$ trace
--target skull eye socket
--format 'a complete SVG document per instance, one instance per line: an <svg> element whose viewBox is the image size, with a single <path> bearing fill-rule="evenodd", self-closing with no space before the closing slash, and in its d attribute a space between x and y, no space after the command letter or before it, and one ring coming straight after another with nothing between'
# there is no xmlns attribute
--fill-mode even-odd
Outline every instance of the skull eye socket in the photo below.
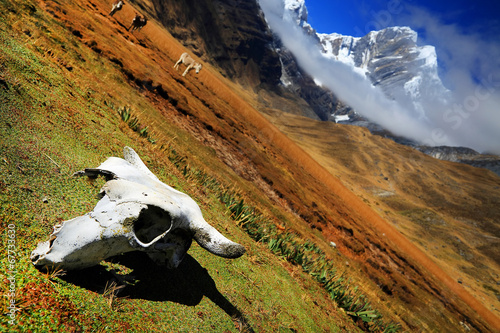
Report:
<svg viewBox="0 0 500 333"><path fill-rule="evenodd" d="M144 243L149 243L157 237L162 234L168 231L172 226L172 218L169 212L155 206L149 206L141 211L138 218L134 223L134 232L138 240Z"/></svg>

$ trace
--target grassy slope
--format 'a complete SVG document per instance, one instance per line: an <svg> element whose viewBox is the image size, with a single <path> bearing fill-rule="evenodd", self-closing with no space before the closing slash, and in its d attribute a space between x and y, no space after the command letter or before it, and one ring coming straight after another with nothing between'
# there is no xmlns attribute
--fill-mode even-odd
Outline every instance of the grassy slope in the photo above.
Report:
<svg viewBox="0 0 500 333"><path fill-rule="evenodd" d="M154 146L127 127L119 118L115 105L127 105L144 113L158 113L150 102L129 86L113 64L78 42L69 32L40 10L29 13L22 3L10 3L1 24L2 66L0 127L1 133L1 218L2 242L6 242L7 224L16 225L17 306L21 309L16 318L17 329L39 331L56 331L62 322L67 330L82 328L86 331L150 331L154 325L155 331L234 331L245 319L255 331L274 331L292 328L302 331L336 331L353 325L343 313L337 311L319 285L305 278L304 274L288 265L248 238L231 220L227 211L211 193L207 193L182 176L158 147L161 142ZM102 182L92 183L70 176L77 170L98 165L108 156L120 156L124 144L134 147L158 176L166 182L192 195L200 204L208 220L231 238L244 244L249 253L239 260L231 261L209 255L194 244L188 262L176 278L193 282L193 286L179 283L173 285L186 289L174 296L168 293L153 301L155 292L148 290L109 306L109 300L100 294L109 276L103 275L89 289L58 279L54 281L34 269L29 261L29 254L36 244L50 233L53 224L87 212L95 205L97 194ZM201 146L182 130L164 121L161 136L177 137L174 144L177 149L210 160L222 170L230 171L218 162L213 152ZM154 276L169 285L172 273L163 272ZM9 329L6 316L2 316L0 328ZM1 273L3 282L10 275L2 264ZM234 308L242 312L242 317L232 320ZM1 263L7 262L6 251L1 251ZM2 294L7 294L8 283L2 283ZM70 72L63 64L69 63L74 67ZM2 298L2 309L6 308L6 298ZM116 95L110 98L110 86Z"/></svg>
<svg viewBox="0 0 500 333"><path fill-rule="evenodd" d="M496 223L500 218L500 178L491 172L455 163L439 161L388 140L372 135L365 129L348 128L333 124L320 124L311 120L286 114L278 113L271 117L278 126L329 170L336 175L353 191L395 226L406 236L443 267L448 274L461 280L468 290L498 315L500 306L497 282L500 275L498 241L499 231ZM357 143L361 141L365 143L361 146Z"/></svg>
<svg viewBox="0 0 500 333"><path fill-rule="evenodd" d="M444 288L386 240L378 237L373 227L360 224L362 218L344 201L320 184L324 179L311 177L310 161L284 137L237 96L247 94L223 78L207 65L198 77L191 75L184 79L170 67L184 49L152 20L141 33L132 35L124 30L134 12L130 5L112 18L106 17L109 4L102 2L42 2L43 10L31 10L28 2L6 2L7 14L2 20L2 101L2 184L2 228L13 222L18 228L20 294L30 295L21 299L19 316L25 325L48 325L71 318L68 326L118 331L132 326L135 330L148 330L152 322L166 330L235 330L230 316L242 312L239 321L247 322L257 331L274 331L289 328L305 331L354 329L353 323L327 299L326 294L299 269L282 262L236 227L214 193L186 177L168 160L167 146L187 156L190 165L203 169L226 184L234 186L276 223L320 244L333 263L346 272L383 313L401 322L406 329L420 328L458 330L460 320L472 321L479 330L486 324ZM195 245L189 253L193 256L178 273L156 271L152 276L171 281L177 276L198 286L194 290L175 284L158 299L151 290L140 290L110 307L107 299L95 292L104 289L107 276L101 269L97 285L80 287L81 281L54 283L34 270L26 259L36 243L48 235L54 223L88 211L94 204L99 185L70 177L71 172L98 164L111 155L120 156L123 145L131 145L161 179L190 194L199 202L208 220L231 238L244 244L249 250L249 254L236 261L228 261L210 256ZM120 121L116 109L129 105L142 124L148 125L158 143L154 146ZM378 271L363 265L368 258L389 262L394 270ZM345 256L327 247L324 234L334 236ZM312 230L300 220L299 215L317 228L324 227L323 234ZM393 286L392 296L380 289L384 284ZM209 270L202 282L195 278L203 274L203 267ZM325 219L337 227L325 227Z"/></svg>

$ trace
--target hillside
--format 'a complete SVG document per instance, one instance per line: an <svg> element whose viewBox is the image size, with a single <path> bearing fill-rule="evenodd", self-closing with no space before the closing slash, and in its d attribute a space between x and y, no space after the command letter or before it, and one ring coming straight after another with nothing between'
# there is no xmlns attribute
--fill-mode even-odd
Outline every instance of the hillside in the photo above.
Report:
<svg viewBox="0 0 500 333"><path fill-rule="evenodd" d="M363 193L362 173L371 169L366 162L360 170L339 167L344 163L363 165L349 159L348 150L337 156L346 158L340 162L320 155L309 137L324 137L305 125L310 123L272 112L271 122L256 110L272 104L221 74L221 69L206 63L198 76L191 72L184 78L172 68L181 53L188 51L157 19L156 1L129 1L121 11L109 17L110 4L104 1L2 1L1 36L0 176L2 231L16 229L16 328L35 331L54 331L63 322L67 331L297 331L301 332L348 331L401 327L405 331L493 331L498 328L498 319L492 311L494 283L485 280L482 290L468 290L458 283L453 271L425 253L425 243L419 248L405 238ZM38 242L47 238L54 224L90 211L103 180L92 183L70 176L76 171L99 165L107 156L121 156L124 145L133 147L161 180L192 196L199 204L207 221L233 240L247 247L247 255L232 261L212 256L194 244L179 270L171 271L150 265L142 257L124 256L92 269L59 277L57 270L46 274L36 271L27 258ZM464 188L462 181L477 182L476 178L463 179L461 172L483 177L471 167L434 161L417 154L423 170L452 173L458 189ZM358 137L349 150L361 149L368 140L377 140L357 128L337 126L340 136ZM486 191L498 190L498 179L487 174L483 186L462 192L461 204ZM149 23L139 32L126 31L135 12L149 14ZM479 263L498 273L492 246L483 242L484 249ZM494 221L498 197L494 191L484 207L485 221ZM2 294L9 293L9 267L2 265ZM305 130L302 148L293 141L297 129L289 130L293 124ZM138 129L124 121L123 111L128 109L141 125ZM386 203L390 213L409 209L409 221L414 207L400 209L398 200ZM372 163L389 153L372 146ZM127 286L116 296L110 281ZM411 239L412 223L399 230ZM474 210L469 206L461 216L473 219ZM429 205L433 197L420 200L417 207ZM9 329L8 316L3 316L0 326ZM426 188L428 183L414 179L414 185ZM127 283L123 275L136 279L135 285ZM412 201L417 190L403 196ZM8 299L3 297L2 308L8 308ZM331 286L331 282L340 282L338 290ZM11 259L2 252L1 262ZM352 183L344 182L344 175L351 177ZM325 161L340 163L330 167Z"/></svg>
<svg viewBox="0 0 500 333"><path fill-rule="evenodd" d="M367 129L327 123L320 123L307 118L271 111L270 118L276 125L329 171L340 179L344 185L359 197L436 262L452 277L456 278L472 294L498 313L499 305L497 282L499 273L498 266L500 260L498 219L500 199L500 177L487 169L476 168L452 162L439 161L393 141L371 134Z"/></svg>

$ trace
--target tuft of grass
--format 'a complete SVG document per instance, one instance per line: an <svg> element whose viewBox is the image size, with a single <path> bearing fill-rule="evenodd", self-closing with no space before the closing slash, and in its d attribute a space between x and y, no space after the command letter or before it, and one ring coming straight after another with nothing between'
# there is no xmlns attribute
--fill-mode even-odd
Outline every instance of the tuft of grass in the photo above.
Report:
<svg viewBox="0 0 500 333"><path fill-rule="evenodd" d="M58 267L53 267L47 271L46 274L46 278L49 280L53 280L58 277L62 277L62 276L66 275L66 271Z"/></svg>
<svg viewBox="0 0 500 333"><path fill-rule="evenodd" d="M128 123L130 119L131 115L131 108L129 107L125 107L125 106L118 110L118 112L122 120L126 123Z"/></svg>
<svg viewBox="0 0 500 333"><path fill-rule="evenodd" d="M149 131L148 126L142 126L139 120L136 116L132 116L132 111L130 107L125 106L118 109L118 113L120 117L132 130L136 132L142 137L147 139L150 143L154 144L158 141L151 136Z"/></svg>
<svg viewBox="0 0 500 333"><path fill-rule="evenodd" d="M123 307L123 303L119 301L118 297L117 296L120 290L126 287L124 286L126 285L119 285L114 281L109 282L108 280L105 287L103 292L103 296L107 301L108 307L114 311L118 311Z"/></svg>

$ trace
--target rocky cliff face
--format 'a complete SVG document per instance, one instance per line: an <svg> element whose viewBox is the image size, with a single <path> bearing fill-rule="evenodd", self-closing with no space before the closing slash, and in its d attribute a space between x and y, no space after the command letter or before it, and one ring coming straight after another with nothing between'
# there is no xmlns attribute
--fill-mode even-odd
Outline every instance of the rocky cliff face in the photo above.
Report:
<svg viewBox="0 0 500 333"><path fill-rule="evenodd" d="M353 70L367 77L374 86L379 86L390 99L396 99L408 105L412 105L417 113L425 118L425 110L424 101L442 99L446 99L448 92L438 76L437 58L434 46L417 46L417 33L408 27L392 27L377 31L373 31L362 37L345 36L336 33L328 34L318 34L307 22L307 10L304 0L285 0L283 18L294 22L303 29L305 33L317 41L318 47L325 57L351 66ZM348 114L352 118L360 119L353 110L337 103L333 109L327 104L322 104L325 110L317 110L321 119L332 118L327 116L329 112L335 116ZM295 82L298 86L302 80L300 75L287 75L286 80L291 87Z"/></svg>
<svg viewBox="0 0 500 333"><path fill-rule="evenodd" d="M278 97L283 94L281 89L285 88L287 98L293 97L297 100L295 113L301 113L307 116L323 120L329 120L333 110L346 109L332 92L316 85L313 79L299 68L292 54L282 46L280 42L270 31L257 1L225 0L200 0L195 2L191 0L179 0L167 1L153 0L153 12L148 12L169 29L172 35L192 50L196 55L220 68L223 73L243 84L257 90L263 89L276 92ZM320 42L315 32L307 22L307 9L303 6L298 6L292 15L298 15L298 23Z"/></svg>
<svg viewBox="0 0 500 333"><path fill-rule="evenodd" d="M448 93L447 89L443 85L438 75L437 56L433 46L417 46L417 33L408 27L391 27L378 31L372 31L363 37L357 38L335 34L318 34L323 54L327 57L347 64L353 67L353 70L367 76L374 86L379 86L389 98L411 103L423 118L425 114L423 102L428 100L445 99Z"/></svg>
<svg viewBox="0 0 500 333"><path fill-rule="evenodd" d="M172 35L190 48L204 60L212 63L222 69L225 74L243 83L254 87L262 84L267 87L277 86L280 82L281 70L279 58L272 46L273 38L256 1L224 0L175 0L169 1L153 0L155 15L170 31Z"/></svg>
<svg viewBox="0 0 500 333"><path fill-rule="evenodd" d="M334 111L344 109L345 105L329 90L317 85L313 79L304 71L299 67L292 53L287 50L281 43L279 39L275 35L275 47L280 58L282 69L281 83L287 89L292 91L309 104L318 118L322 120L331 120L331 116ZM307 21L308 17L307 9L303 1L293 1L287 0L285 3L284 19L288 19L295 22L299 26L312 38L316 39L319 45L320 41L317 33Z"/></svg>
<svg viewBox="0 0 500 333"><path fill-rule="evenodd" d="M455 147L441 146L433 147L419 146L417 149L428 155L438 159L467 164L472 166L491 170L499 176L500 176L500 156L492 155L481 154L472 149L463 147Z"/></svg>
<svg viewBox="0 0 500 333"><path fill-rule="evenodd" d="M287 89L306 101L314 112L318 119L325 120L330 120L332 110L338 110L342 108L343 104L331 91L318 86L312 78L300 69L292 53L282 46L279 43L280 47L276 48L278 54L280 58L282 69L281 84Z"/></svg>

